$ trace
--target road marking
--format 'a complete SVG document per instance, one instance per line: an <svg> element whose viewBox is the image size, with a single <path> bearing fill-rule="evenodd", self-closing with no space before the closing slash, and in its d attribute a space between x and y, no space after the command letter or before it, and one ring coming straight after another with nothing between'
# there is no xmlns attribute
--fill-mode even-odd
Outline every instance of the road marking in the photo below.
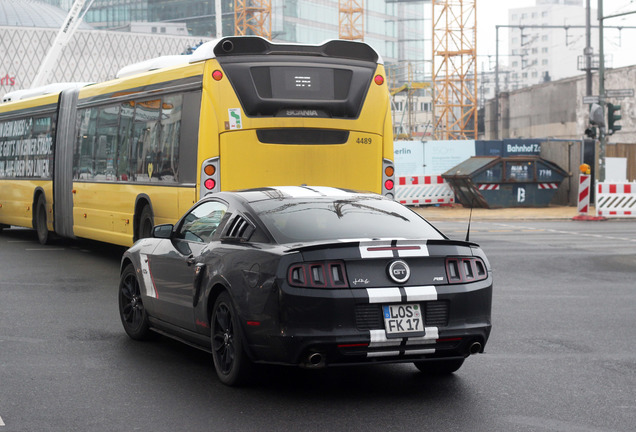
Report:
<svg viewBox="0 0 636 432"><path fill-rule="evenodd" d="M0 417L0 427L5 426L5 424L2 419L2 417Z"/></svg>
<svg viewBox="0 0 636 432"><path fill-rule="evenodd" d="M62 248L27 248L24 250L29 251L63 251L66 249Z"/></svg>
<svg viewBox="0 0 636 432"><path fill-rule="evenodd" d="M577 232L578 231L568 231L553 229L545 229L544 232L560 234L564 234L583 237L587 237L604 239L609 240L616 240L630 242L635 242L636 239L632 239L627 237L617 237L609 235L598 234ZM513 225L502 223L494 223L494 225L508 228L509 227L515 227L516 231L527 230L532 230L532 227L522 226L516 227Z"/></svg>

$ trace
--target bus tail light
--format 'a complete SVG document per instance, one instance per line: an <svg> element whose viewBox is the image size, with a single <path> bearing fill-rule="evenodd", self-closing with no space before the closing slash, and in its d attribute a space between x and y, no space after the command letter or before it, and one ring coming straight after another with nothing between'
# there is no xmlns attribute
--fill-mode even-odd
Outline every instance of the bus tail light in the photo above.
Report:
<svg viewBox="0 0 636 432"><path fill-rule="evenodd" d="M204 161L201 167L201 175L199 187L200 191L200 199L208 194L218 192L220 191L219 168L220 161L218 157L215 157Z"/></svg>
<svg viewBox="0 0 636 432"><path fill-rule="evenodd" d="M382 85L384 82L384 77L381 75L376 75L374 78L374 82L378 85Z"/></svg>
<svg viewBox="0 0 636 432"><path fill-rule="evenodd" d="M223 73L219 70L215 70L212 74L213 79L216 81L220 81L223 77Z"/></svg>
<svg viewBox="0 0 636 432"><path fill-rule="evenodd" d="M395 195L394 186L395 188L395 182L394 178L395 172L393 161L384 158L383 162L382 185L382 195L387 197L393 199Z"/></svg>

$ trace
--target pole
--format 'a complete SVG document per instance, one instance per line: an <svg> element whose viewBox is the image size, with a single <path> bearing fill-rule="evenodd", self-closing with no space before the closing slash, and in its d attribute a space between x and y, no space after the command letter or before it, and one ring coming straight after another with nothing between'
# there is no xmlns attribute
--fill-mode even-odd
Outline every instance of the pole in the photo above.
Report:
<svg viewBox="0 0 636 432"><path fill-rule="evenodd" d="M216 33L216 38L220 39L223 35L222 22L222 15L221 0L215 0L215 11Z"/></svg>
<svg viewBox="0 0 636 432"><path fill-rule="evenodd" d="M585 65L586 75L586 96L592 96L592 59L591 36L591 15L590 0L586 0L586 46L584 50Z"/></svg>
<svg viewBox="0 0 636 432"><path fill-rule="evenodd" d="M603 29L604 25L603 8L603 0L598 0L599 39L599 102L604 118L605 116L605 93L604 76L605 72L604 59L604 48ZM606 127L599 127L599 170L597 180L602 183L605 179L605 157L606 135Z"/></svg>
<svg viewBox="0 0 636 432"><path fill-rule="evenodd" d="M500 122L499 119L500 115L499 110L500 101L499 103L499 25L496 25L496 55L495 78L495 135L495 139L500 139L499 126Z"/></svg>

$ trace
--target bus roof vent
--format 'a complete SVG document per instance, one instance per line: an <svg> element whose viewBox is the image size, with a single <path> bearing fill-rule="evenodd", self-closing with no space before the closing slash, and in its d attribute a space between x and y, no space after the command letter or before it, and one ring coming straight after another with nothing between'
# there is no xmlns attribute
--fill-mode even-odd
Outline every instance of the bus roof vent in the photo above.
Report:
<svg viewBox="0 0 636 432"><path fill-rule="evenodd" d="M90 82L68 82L64 83L54 83L34 88L25 89L13 91L5 94L2 99L2 103L10 102L44 95L61 93L64 90L72 88L78 88L93 84Z"/></svg>
<svg viewBox="0 0 636 432"><path fill-rule="evenodd" d="M190 63L192 55L171 55L169 56L163 56L128 65L119 70L116 75L116 78L121 78L130 76L153 70Z"/></svg>
<svg viewBox="0 0 636 432"><path fill-rule="evenodd" d="M259 54L264 55L283 55L287 54L345 58L383 63L381 56L370 46L363 42L344 40L329 40L320 45L285 43L273 43L259 36L231 36L217 39L201 44L191 55L190 62L202 61L218 57Z"/></svg>

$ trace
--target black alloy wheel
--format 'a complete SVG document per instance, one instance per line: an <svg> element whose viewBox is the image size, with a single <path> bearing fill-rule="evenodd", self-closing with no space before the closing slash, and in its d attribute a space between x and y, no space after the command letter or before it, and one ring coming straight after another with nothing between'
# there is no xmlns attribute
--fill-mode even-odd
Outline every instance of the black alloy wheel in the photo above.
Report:
<svg viewBox="0 0 636 432"><path fill-rule="evenodd" d="M247 380L251 369L251 364L243 348L242 332L238 318L230 297L226 290L217 299L214 306L211 323L212 325L211 340L213 360L216 371L220 381L229 386L244 384Z"/></svg>
<svg viewBox="0 0 636 432"><path fill-rule="evenodd" d="M132 339L139 340L143 340L147 338L149 334L149 327L148 318L142 301L140 287L133 264L128 264L121 275L119 289L119 308L121 321L126 332Z"/></svg>

